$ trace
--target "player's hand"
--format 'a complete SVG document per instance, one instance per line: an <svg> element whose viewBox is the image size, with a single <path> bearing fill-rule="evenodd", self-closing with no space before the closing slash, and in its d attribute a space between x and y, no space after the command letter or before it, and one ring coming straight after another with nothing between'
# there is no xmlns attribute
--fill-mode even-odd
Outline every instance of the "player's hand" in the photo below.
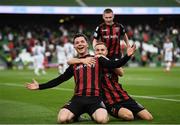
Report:
<svg viewBox="0 0 180 125"><path fill-rule="evenodd" d="M130 48L130 45L127 49L127 55L130 56L131 56L135 53L136 49L136 44L134 43Z"/></svg>
<svg viewBox="0 0 180 125"><path fill-rule="evenodd" d="M82 58L82 63L88 65L86 66L92 67L90 66L96 63L96 61L94 57L88 57L83 59Z"/></svg>
<svg viewBox="0 0 180 125"><path fill-rule="evenodd" d="M28 83L26 84L26 88L31 90L35 90L39 89L39 83L34 79L33 78L32 83Z"/></svg>

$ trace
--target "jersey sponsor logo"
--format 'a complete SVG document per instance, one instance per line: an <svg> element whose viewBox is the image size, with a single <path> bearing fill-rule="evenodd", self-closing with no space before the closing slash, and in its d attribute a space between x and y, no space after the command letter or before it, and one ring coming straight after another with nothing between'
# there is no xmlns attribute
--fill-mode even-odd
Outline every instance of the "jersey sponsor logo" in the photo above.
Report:
<svg viewBox="0 0 180 125"><path fill-rule="evenodd" d="M79 70L80 68L84 68L88 66L85 64L81 65L80 65L75 68L75 70ZM91 67L95 67L95 64L92 64Z"/></svg>
<svg viewBox="0 0 180 125"><path fill-rule="evenodd" d="M107 29L102 29L102 32L107 32Z"/></svg>
<svg viewBox="0 0 180 125"><path fill-rule="evenodd" d="M118 38L118 36L116 35L104 35L103 38L105 39L109 39Z"/></svg>

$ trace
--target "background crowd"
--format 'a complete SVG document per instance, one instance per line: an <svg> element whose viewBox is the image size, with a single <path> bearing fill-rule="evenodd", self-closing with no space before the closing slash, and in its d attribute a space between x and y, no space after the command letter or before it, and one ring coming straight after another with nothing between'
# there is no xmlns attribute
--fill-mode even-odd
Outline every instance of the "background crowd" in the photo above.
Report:
<svg viewBox="0 0 180 125"><path fill-rule="evenodd" d="M90 50L92 50L91 44L93 33L97 24L101 23L101 16L82 16L84 15L77 16L60 16L56 15L52 16L48 15L30 15L31 19L24 15L2 15L1 14L2 18L0 26L0 62L1 66L4 62L9 68L16 68L19 66L25 66L32 63L33 49L37 42L40 42L45 49L44 55L45 57L44 65L47 67L53 67L58 65L57 56L57 52L56 47L59 43L63 43L63 47L65 43L72 43L72 38L74 34L78 32L86 34L89 38ZM163 43L165 42L165 38L169 37L174 46L174 55L173 62L177 63L180 62L180 27L178 23L178 16L138 16L118 16L117 14L115 20L121 23L125 26L130 43L135 42L137 46L137 50L135 55L130 64L134 64L144 66L150 65L155 66L161 66L163 62ZM122 51L125 51L126 46L122 43ZM66 56L68 51L66 47ZM73 56L77 55L74 52Z"/></svg>

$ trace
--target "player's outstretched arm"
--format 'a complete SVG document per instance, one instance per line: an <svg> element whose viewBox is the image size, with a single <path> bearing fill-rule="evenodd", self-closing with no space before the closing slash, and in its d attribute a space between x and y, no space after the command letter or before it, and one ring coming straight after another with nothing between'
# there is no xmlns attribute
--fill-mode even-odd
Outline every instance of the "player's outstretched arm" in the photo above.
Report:
<svg viewBox="0 0 180 125"><path fill-rule="evenodd" d="M35 90L39 89L39 83L34 79L33 78L32 83L28 83L26 84L26 88L31 90Z"/></svg>

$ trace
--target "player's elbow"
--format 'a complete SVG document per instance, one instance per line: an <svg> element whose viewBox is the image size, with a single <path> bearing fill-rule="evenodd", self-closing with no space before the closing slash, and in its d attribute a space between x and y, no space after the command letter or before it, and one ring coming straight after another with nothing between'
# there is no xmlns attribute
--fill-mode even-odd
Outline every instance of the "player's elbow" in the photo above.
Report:
<svg viewBox="0 0 180 125"><path fill-rule="evenodd" d="M121 68L116 68L114 71L116 74L117 75L121 77L124 75L124 70Z"/></svg>

